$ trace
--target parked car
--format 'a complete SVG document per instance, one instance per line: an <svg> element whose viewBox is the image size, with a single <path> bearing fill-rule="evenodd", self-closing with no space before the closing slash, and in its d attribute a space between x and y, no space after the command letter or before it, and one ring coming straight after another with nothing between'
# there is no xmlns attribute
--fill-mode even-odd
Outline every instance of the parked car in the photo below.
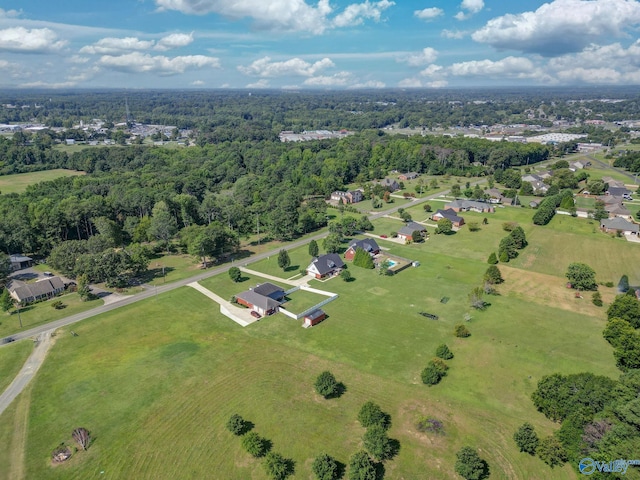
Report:
<svg viewBox="0 0 640 480"><path fill-rule="evenodd" d="M3 344L14 342L16 340L12 337L6 337L2 339L0 339L0 343L4 343Z"/></svg>
<svg viewBox="0 0 640 480"><path fill-rule="evenodd" d="M52 272L49 271L45 271L44 274L44 276L50 277L54 276Z"/></svg>
<svg viewBox="0 0 640 480"><path fill-rule="evenodd" d="M251 313L251 315L257 319L260 319L262 316L256 311L253 310L249 313Z"/></svg>
<svg viewBox="0 0 640 480"><path fill-rule="evenodd" d="M382 234L381 236L380 234L380 238L388 238L387 235Z"/></svg>

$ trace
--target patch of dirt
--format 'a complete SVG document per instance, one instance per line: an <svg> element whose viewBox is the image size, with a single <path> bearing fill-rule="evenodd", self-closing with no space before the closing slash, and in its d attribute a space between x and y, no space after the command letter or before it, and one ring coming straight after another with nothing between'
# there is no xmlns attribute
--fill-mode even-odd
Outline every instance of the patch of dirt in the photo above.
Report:
<svg viewBox="0 0 640 480"><path fill-rule="evenodd" d="M372 288L367 290L369 293L380 296L388 293L390 292L386 289L378 287L374 287Z"/></svg>

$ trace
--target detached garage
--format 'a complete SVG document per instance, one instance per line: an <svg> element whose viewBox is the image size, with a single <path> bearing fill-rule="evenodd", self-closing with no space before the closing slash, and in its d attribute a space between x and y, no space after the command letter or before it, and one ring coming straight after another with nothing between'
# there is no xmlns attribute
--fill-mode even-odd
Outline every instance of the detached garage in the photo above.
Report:
<svg viewBox="0 0 640 480"><path fill-rule="evenodd" d="M326 314L322 309L318 309L304 316L304 320L303 327L306 328L316 325L326 318Z"/></svg>

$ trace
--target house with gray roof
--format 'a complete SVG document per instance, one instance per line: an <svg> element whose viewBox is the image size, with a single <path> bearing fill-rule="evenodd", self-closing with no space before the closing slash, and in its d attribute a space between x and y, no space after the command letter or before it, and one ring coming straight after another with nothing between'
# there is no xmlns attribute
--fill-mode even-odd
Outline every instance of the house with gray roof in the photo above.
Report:
<svg viewBox="0 0 640 480"><path fill-rule="evenodd" d="M384 178L384 179L380 181L374 182L374 184L379 185L380 185L391 192L394 192L400 189L399 183L395 180L390 178Z"/></svg>
<svg viewBox="0 0 640 480"><path fill-rule="evenodd" d="M621 232L626 235L637 235L640 230L640 226L636 224L619 217L614 218L601 220L601 224L600 227L602 231L609 233L614 233Z"/></svg>
<svg viewBox="0 0 640 480"><path fill-rule="evenodd" d="M475 201L463 199L457 199L445 205L445 208L453 210L454 212L467 211L473 211L481 213L491 213L495 212L495 208L492 204L485 202Z"/></svg>
<svg viewBox="0 0 640 480"><path fill-rule="evenodd" d="M416 231L423 237L426 233L427 230L425 226L415 222L409 222L397 232L398 238L405 241L405 242L413 240L413 236Z"/></svg>
<svg viewBox="0 0 640 480"><path fill-rule="evenodd" d="M453 209L447 209L445 210L439 209L431 216L432 220L437 221L445 218L449 219L454 227L459 227L465 224L464 218L457 215Z"/></svg>
<svg viewBox="0 0 640 480"><path fill-rule="evenodd" d="M284 290L280 287L271 283L267 282L235 295L237 303L247 307L263 316L272 314L277 312L284 300L285 294Z"/></svg>
<svg viewBox="0 0 640 480"><path fill-rule="evenodd" d="M40 301L51 299L64 291L65 287L64 283L60 277L50 277L31 283L26 283L21 281L13 280L8 288L10 296L23 306L24 305Z"/></svg>
<svg viewBox="0 0 640 480"><path fill-rule="evenodd" d="M308 275L311 275L318 279L326 278L338 274L343 269L345 265L339 255L335 253L330 253L314 258L306 270Z"/></svg>
<svg viewBox="0 0 640 480"><path fill-rule="evenodd" d="M33 259L27 256L14 254L15 255L10 255L9 259L11 264L11 270L15 271L31 267L33 264Z"/></svg>

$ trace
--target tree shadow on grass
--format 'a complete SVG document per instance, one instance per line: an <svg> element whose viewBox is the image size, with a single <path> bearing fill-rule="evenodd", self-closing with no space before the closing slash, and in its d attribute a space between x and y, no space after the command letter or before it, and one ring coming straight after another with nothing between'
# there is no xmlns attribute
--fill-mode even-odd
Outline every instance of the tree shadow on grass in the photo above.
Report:
<svg viewBox="0 0 640 480"><path fill-rule="evenodd" d="M242 429L240 430L239 435L243 435L251 431L255 426L256 425L252 422L244 419Z"/></svg>
<svg viewBox="0 0 640 480"><path fill-rule="evenodd" d="M375 471L376 477L375 475L376 480L383 480L385 476L385 467L383 463L381 462L376 462L374 465Z"/></svg>
<svg viewBox="0 0 640 480"><path fill-rule="evenodd" d="M346 464L334 459L336 464L336 472L335 479L339 480L344 478L346 474L346 470L347 468Z"/></svg>
<svg viewBox="0 0 640 480"><path fill-rule="evenodd" d="M397 439L389 438L389 444L390 448L389 452L385 458L385 460L390 460L397 456L399 454L401 446L399 441Z"/></svg>
<svg viewBox="0 0 640 480"><path fill-rule="evenodd" d="M336 389L334 393L329 395L324 398L328 399L332 399L339 398L347 391L347 388L345 384L341 382L337 382Z"/></svg>
<svg viewBox="0 0 640 480"><path fill-rule="evenodd" d="M236 283L241 283L249 280L251 278L247 276L243 276L241 277L240 277Z"/></svg>
<svg viewBox="0 0 640 480"><path fill-rule="evenodd" d="M481 461L483 465L483 467L482 472L478 478L480 480L482 480L490 477L490 469L489 465L486 461L482 459Z"/></svg>
<svg viewBox="0 0 640 480"><path fill-rule="evenodd" d="M301 270L300 269L300 265L292 265L283 270L286 272L297 271Z"/></svg>

